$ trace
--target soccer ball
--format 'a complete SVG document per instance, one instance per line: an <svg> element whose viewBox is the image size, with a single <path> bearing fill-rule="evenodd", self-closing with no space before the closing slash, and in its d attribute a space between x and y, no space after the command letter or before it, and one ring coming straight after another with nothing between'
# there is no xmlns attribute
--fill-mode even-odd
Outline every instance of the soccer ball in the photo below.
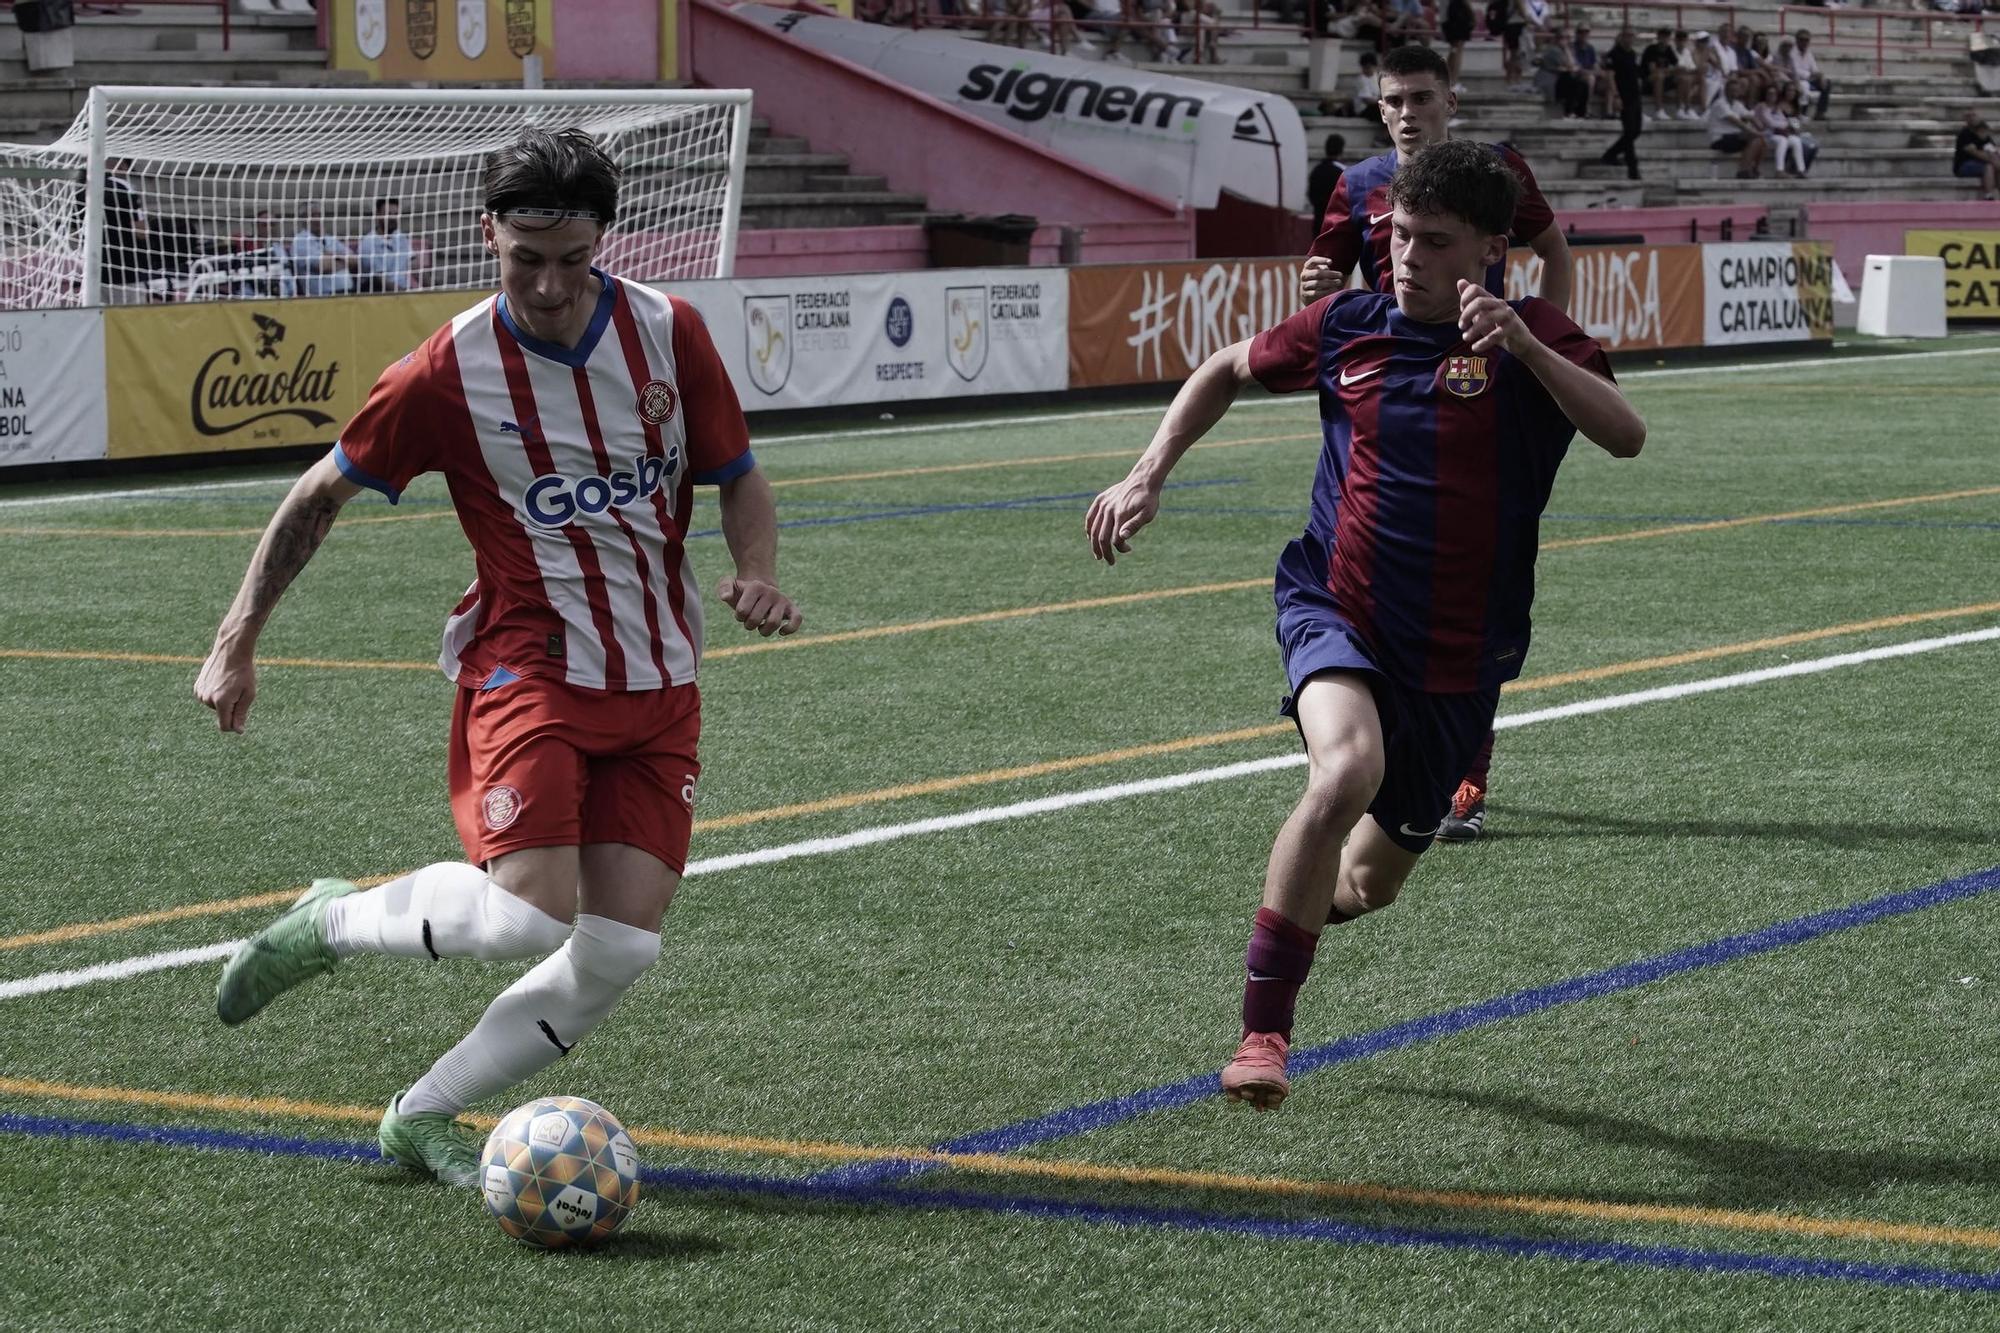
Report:
<svg viewBox="0 0 2000 1333"><path fill-rule="evenodd" d="M488 1137L482 1155L483 1194L487 1210L507 1236L545 1250L598 1243L619 1228L639 1196L639 1159L628 1133L612 1114L592 1101L573 1097L553 1097L522 1104L503 1118Z"/></svg>

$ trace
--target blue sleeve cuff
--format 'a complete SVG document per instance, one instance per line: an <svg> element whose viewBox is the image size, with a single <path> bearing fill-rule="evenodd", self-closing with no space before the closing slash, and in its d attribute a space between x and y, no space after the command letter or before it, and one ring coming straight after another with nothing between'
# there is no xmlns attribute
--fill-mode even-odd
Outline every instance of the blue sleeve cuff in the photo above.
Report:
<svg viewBox="0 0 2000 1333"><path fill-rule="evenodd" d="M399 502L401 492L382 479L376 477L355 465L345 453L341 445L337 442L333 452L334 460L341 473L348 481L381 494L393 505Z"/></svg>
<svg viewBox="0 0 2000 1333"><path fill-rule="evenodd" d="M695 484L708 485L721 485L740 477L756 465L754 454L747 449L742 454L719 468L693 474L692 480Z"/></svg>

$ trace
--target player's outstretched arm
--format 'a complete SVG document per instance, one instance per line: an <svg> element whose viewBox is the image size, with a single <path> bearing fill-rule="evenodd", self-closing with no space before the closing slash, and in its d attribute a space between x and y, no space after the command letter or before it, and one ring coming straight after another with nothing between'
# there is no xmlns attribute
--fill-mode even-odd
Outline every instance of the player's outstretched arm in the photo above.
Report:
<svg viewBox="0 0 2000 1333"><path fill-rule="evenodd" d="M793 602L778 589L776 573L777 518L771 486L758 464L719 487L722 531L737 572L719 581L717 594L744 627L763 635L788 635L801 628L802 615Z"/></svg>
<svg viewBox="0 0 2000 1333"><path fill-rule="evenodd" d="M1114 565L1118 553L1130 552L1129 539L1156 516L1165 478L1187 450L1221 419L1242 386L1252 382L1249 339L1216 351L1186 381L1161 421L1152 442L1123 481L1096 496L1085 519L1093 556Z"/></svg>
<svg viewBox="0 0 2000 1333"><path fill-rule="evenodd" d="M196 698L216 712L221 730L242 732L256 691L254 656L256 641L278 601L324 539L340 509L362 489L342 476L332 452L308 469L284 499L265 530L241 586L216 635L214 644L198 675L195 687Z"/></svg>
<svg viewBox="0 0 2000 1333"><path fill-rule="evenodd" d="M1563 357L1538 339L1509 304L1474 284L1459 280L1460 326L1470 351L1483 354L1503 347L1529 367L1576 429L1607 452L1619 457L1636 457L1646 440L1646 424L1614 382Z"/></svg>

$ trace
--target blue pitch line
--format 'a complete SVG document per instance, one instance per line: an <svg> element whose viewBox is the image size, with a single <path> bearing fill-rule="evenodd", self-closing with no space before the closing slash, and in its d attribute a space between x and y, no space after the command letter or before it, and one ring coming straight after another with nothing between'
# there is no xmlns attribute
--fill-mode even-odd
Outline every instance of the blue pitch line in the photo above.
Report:
<svg viewBox="0 0 2000 1333"><path fill-rule="evenodd" d="M1777 923L1767 927L1521 991L1293 1052L1289 1066L1295 1077L1568 1004L1625 991L1666 978L1726 963L2000 889L2000 865L1963 877ZM1096 1131L1153 1113L1178 1109L1220 1094L1219 1073L1209 1073L1137 1092L1093 1102L937 1144L935 1151L959 1154L1003 1154ZM815 1181L848 1185L921 1175L940 1168L938 1163L881 1160L817 1173Z"/></svg>
<svg viewBox="0 0 2000 1333"><path fill-rule="evenodd" d="M1180 1208L1106 1204L1053 1197L952 1189L918 1191L887 1183L834 1183L683 1168L641 1168L642 1183L692 1193L785 1198L833 1206L873 1206L925 1211L983 1212L1104 1226L1158 1229L1407 1249L1440 1249L1523 1258L1618 1264L1671 1271L1844 1281L1890 1287L2000 1294L2000 1274L1911 1265L1892 1265L1790 1257L1749 1252L1542 1239L1474 1231L1372 1226L1326 1218L1291 1219ZM376 1145L350 1141L0 1113L0 1132L35 1137L74 1138L359 1163L382 1161Z"/></svg>

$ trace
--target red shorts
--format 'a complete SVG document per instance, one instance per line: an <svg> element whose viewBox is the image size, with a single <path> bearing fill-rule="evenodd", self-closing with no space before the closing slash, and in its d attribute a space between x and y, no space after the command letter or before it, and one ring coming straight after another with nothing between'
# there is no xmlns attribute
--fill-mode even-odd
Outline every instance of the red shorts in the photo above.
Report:
<svg viewBox="0 0 2000 1333"><path fill-rule="evenodd" d="M502 854L531 847L624 842L654 855L678 873L684 870L690 840L700 721L699 692L695 685L631 692L586 691L552 678L528 677L484 690L460 688L452 720L448 772L453 816L470 861L479 866Z"/></svg>

